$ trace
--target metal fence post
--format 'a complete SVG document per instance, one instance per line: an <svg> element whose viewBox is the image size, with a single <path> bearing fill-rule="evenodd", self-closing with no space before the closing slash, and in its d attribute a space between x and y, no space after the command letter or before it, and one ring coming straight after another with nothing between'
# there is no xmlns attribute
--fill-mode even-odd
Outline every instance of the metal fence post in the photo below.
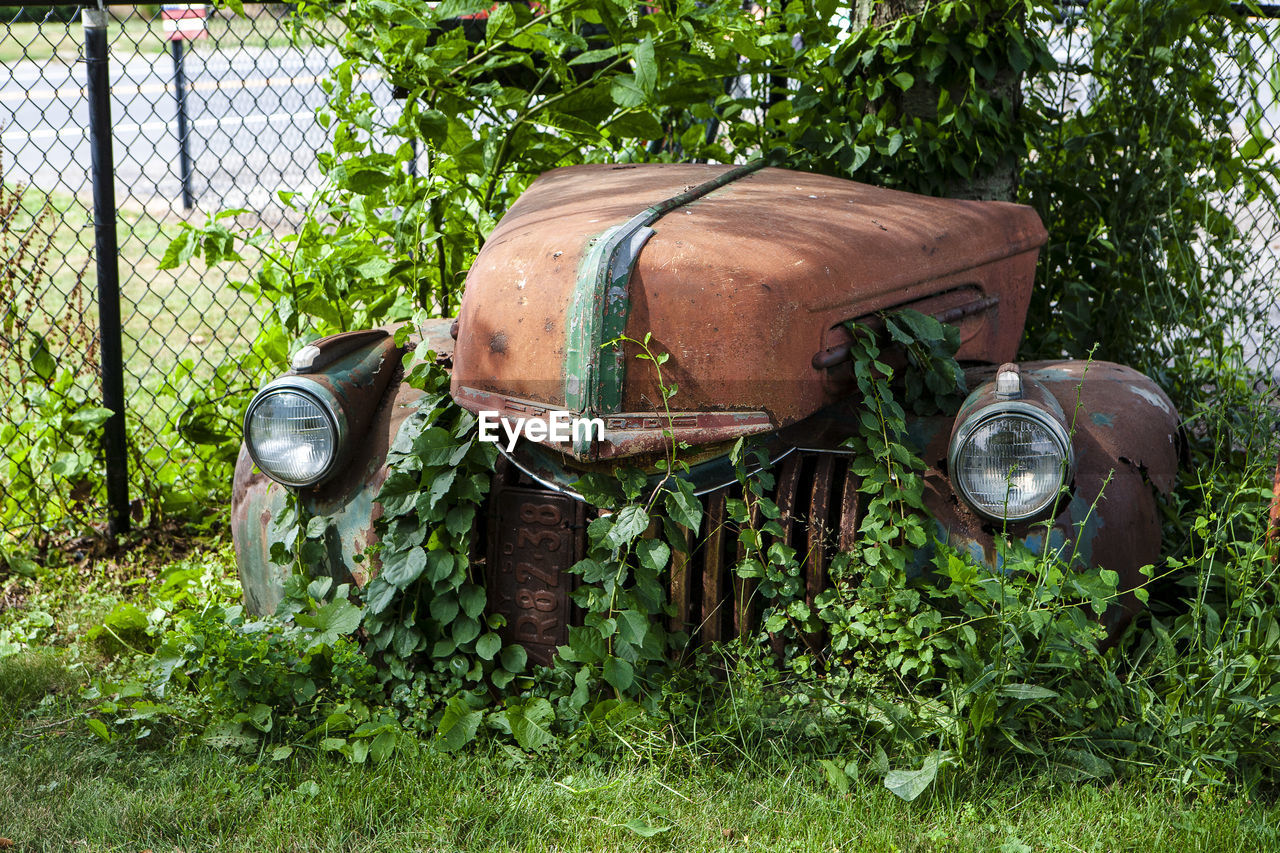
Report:
<svg viewBox="0 0 1280 853"><path fill-rule="evenodd" d="M108 66L107 15L103 8L83 10L82 15L87 73L87 83L99 314L99 327L103 406L114 413L104 424L103 446L106 463L106 484L109 509L109 531L113 534L127 531L129 526L129 507L123 369L122 331L121 327L112 127L110 113L110 86Z"/></svg>
<svg viewBox="0 0 1280 853"><path fill-rule="evenodd" d="M183 208L190 211L195 205L192 183L192 167L190 158L186 93L187 87L184 68L184 38L172 38L170 43L174 69L174 83L176 103L180 174Z"/></svg>

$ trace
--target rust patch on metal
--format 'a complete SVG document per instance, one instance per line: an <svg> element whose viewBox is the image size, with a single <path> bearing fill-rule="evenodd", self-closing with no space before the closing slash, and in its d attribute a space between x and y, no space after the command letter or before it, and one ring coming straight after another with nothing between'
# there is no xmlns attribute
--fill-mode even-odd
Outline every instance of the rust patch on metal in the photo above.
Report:
<svg viewBox="0 0 1280 853"><path fill-rule="evenodd" d="M830 455L821 455L818 460L811 489L806 548L803 563L803 569L806 587L805 592L806 603L813 606L816 597L826 587L828 562L827 553L828 519L837 459Z"/></svg>
<svg viewBox="0 0 1280 853"><path fill-rule="evenodd" d="M842 490L838 531L838 550L842 552L852 551L857 543L859 502L858 491L859 479L853 474L852 470L848 470Z"/></svg>
<svg viewBox="0 0 1280 853"><path fill-rule="evenodd" d="M1278 457L1276 470L1273 481L1273 497L1270 509L1270 523L1267 537L1269 542L1273 542L1280 537L1280 457ZM1280 554L1277 554L1278 559L1280 559Z"/></svg>
<svg viewBox="0 0 1280 853"><path fill-rule="evenodd" d="M724 555L724 544L726 517L726 495L721 489L708 497L705 511L707 530L703 551L704 563L702 578L702 599L700 633L703 641L709 643L722 639L720 624L723 593L722 577L726 571Z"/></svg>
<svg viewBox="0 0 1280 853"><path fill-rule="evenodd" d="M662 369L665 384L679 384L681 407L690 412L764 412L776 429L798 422L839 398L839 387L811 362L829 330L844 322L897 306L928 303L922 310L950 317L962 328L961 360L997 363L1013 359L1029 301L1037 254L1047 235L1033 211L1017 205L928 198L839 179L769 168L747 175L657 221L627 283L627 336L638 340L651 333L651 347L672 356ZM591 165L554 170L535 181L499 224L470 269L462 302L452 390L462 406L476 412L478 391L552 407L567 408L566 333L580 268L603 224L623 222L682 188L712 180L728 167L654 163L625 171ZM626 344L621 359L628 365L619 410L650 413L663 398L652 371L634 369L636 348ZM498 331L508 337L505 355L493 353L490 343ZM646 452L638 441L622 452Z"/></svg>
<svg viewBox="0 0 1280 853"><path fill-rule="evenodd" d="M691 595L694 541L696 537L694 532L682 526L676 526L682 542L672 544L671 568L669 582L669 593L671 602L675 611L669 621L669 630L679 633L688 629L691 612Z"/></svg>

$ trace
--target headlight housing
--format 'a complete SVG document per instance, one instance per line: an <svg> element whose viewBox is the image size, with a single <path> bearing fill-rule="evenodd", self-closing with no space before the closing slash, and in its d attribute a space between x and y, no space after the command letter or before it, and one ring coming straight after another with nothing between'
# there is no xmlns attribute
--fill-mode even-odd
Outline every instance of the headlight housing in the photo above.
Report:
<svg viewBox="0 0 1280 853"><path fill-rule="evenodd" d="M1069 483L1074 471L1074 455L1064 416L1056 401L1038 382L1020 376L1015 365L1004 365L998 372L997 379L979 388L963 405L952 436L949 452L949 471L954 490L977 515L994 522L1018 522L1037 518L1053 506L1064 486Z"/></svg>
<svg viewBox="0 0 1280 853"><path fill-rule="evenodd" d="M318 382L302 377L285 377L269 384L252 399L245 416L244 429L246 448L257 467L273 480L287 486L304 487L319 483L332 472L345 445L347 429L346 419L332 394Z"/></svg>

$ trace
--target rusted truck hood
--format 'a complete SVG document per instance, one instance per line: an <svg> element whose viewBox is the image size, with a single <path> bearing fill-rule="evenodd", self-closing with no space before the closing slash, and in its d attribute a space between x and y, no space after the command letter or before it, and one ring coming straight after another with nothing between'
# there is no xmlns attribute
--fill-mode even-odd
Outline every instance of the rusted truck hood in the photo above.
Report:
<svg viewBox="0 0 1280 853"><path fill-rule="evenodd" d="M961 360L997 363L1013 359L1023 328L1038 251L1047 235L1034 211L1014 204L937 199L777 168L743 169L714 164L581 165L552 171L537 179L499 223L468 274L460 311L451 392L470 411L495 410L510 418L539 416L552 409L605 419L605 440L559 448L582 461L614 458L659 450L664 428L694 445L795 424L840 396L848 387L832 379L848 336L841 324L898 306L914 306L962 327ZM666 415L653 364L636 360L635 344L609 345L621 335L639 341L648 333L652 350L671 354L663 369L663 384L679 387Z"/></svg>

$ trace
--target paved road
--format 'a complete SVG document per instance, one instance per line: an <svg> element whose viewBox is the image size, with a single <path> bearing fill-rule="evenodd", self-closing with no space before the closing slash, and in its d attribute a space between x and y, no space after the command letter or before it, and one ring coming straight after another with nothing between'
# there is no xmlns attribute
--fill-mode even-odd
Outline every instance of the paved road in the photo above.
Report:
<svg viewBox="0 0 1280 853"><path fill-rule="evenodd" d="M315 153L326 146L327 134L314 113L327 99L320 82L337 61L335 52L319 48L239 48L214 52L203 47L186 53L184 65L189 87L187 105L197 204L206 211L241 206L259 210L272 203L277 190L306 191L320 180ZM42 63L22 62L7 66L0 85L0 144L3 148L6 178L17 178L41 189L87 193L90 187L84 64L57 60ZM140 55L131 53L111 55L112 101L117 196L123 204L147 205L168 201L180 211L177 116L173 84L174 64L169 54ZM357 85L394 111L388 84L368 76Z"/></svg>

